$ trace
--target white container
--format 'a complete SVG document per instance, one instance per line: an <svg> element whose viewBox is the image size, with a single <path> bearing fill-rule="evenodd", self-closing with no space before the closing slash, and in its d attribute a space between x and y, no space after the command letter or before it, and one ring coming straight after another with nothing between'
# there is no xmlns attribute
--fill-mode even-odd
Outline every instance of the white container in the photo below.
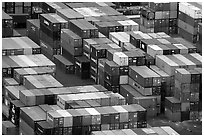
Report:
<svg viewBox="0 0 204 137"><path fill-rule="evenodd" d="M153 57L155 57L157 55L163 55L163 49L162 49L156 45L148 45L147 48L147 53Z"/></svg>
<svg viewBox="0 0 204 137"><path fill-rule="evenodd" d="M126 20L124 21L116 21L119 23L124 26L124 32L129 31L131 31L131 26Z"/></svg>
<svg viewBox="0 0 204 137"><path fill-rule="evenodd" d="M196 53L191 53L190 55L195 58L201 62L202 62L202 56L200 54Z"/></svg>
<svg viewBox="0 0 204 137"><path fill-rule="evenodd" d="M179 135L177 132L170 127L168 126L161 126L162 129L170 135Z"/></svg>
<svg viewBox="0 0 204 137"><path fill-rule="evenodd" d="M64 127L72 127L73 125L73 118L71 114L66 110L55 110L60 114L60 116L61 114L64 119Z"/></svg>
<svg viewBox="0 0 204 137"><path fill-rule="evenodd" d="M132 20L127 20L127 21L131 26L131 31L139 31L139 24L135 22Z"/></svg>
<svg viewBox="0 0 204 137"><path fill-rule="evenodd" d="M124 38L121 40L124 44L126 42L130 42L130 35L128 33L124 32L116 32L122 37Z"/></svg>
<svg viewBox="0 0 204 137"><path fill-rule="evenodd" d="M196 66L197 65L182 55L180 54L174 54L173 56L185 63L189 69L194 69Z"/></svg>
<svg viewBox="0 0 204 137"><path fill-rule="evenodd" d="M123 84L128 84L128 76L126 75L122 75L124 76L120 76L120 85Z"/></svg>
<svg viewBox="0 0 204 137"><path fill-rule="evenodd" d="M202 18L202 9L199 8L192 5L192 4L184 2L180 2L179 5L179 11L180 11L195 19Z"/></svg>
<svg viewBox="0 0 204 137"><path fill-rule="evenodd" d="M180 49L180 54L188 54L188 48L186 47L182 44L172 44L175 46Z"/></svg>
<svg viewBox="0 0 204 137"><path fill-rule="evenodd" d="M111 32L110 34L109 32L109 39L111 40L118 45L119 45L119 38L118 40L119 34L115 32Z"/></svg>
<svg viewBox="0 0 204 137"><path fill-rule="evenodd" d="M113 56L113 61L120 66L128 66L128 56L126 55L122 52L115 52Z"/></svg>
<svg viewBox="0 0 204 137"><path fill-rule="evenodd" d="M164 32L158 32L157 34L163 38L167 38L171 36L168 35Z"/></svg>

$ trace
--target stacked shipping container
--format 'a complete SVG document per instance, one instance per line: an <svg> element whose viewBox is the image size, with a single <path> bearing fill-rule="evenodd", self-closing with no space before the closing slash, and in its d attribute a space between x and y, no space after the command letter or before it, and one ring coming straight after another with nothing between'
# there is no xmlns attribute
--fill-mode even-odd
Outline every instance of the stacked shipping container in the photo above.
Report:
<svg viewBox="0 0 204 137"><path fill-rule="evenodd" d="M8 15L8 14L3 11L2 12L2 37L9 37L13 36L13 21L12 17Z"/></svg>
<svg viewBox="0 0 204 137"><path fill-rule="evenodd" d="M187 40L193 43L196 43L198 39L198 23L201 23L202 21L202 5L197 2L180 2L179 5L178 25L178 34Z"/></svg>
<svg viewBox="0 0 204 137"><path fill-rule="evenodd" d="M148 6L142 9L141 14L140 30L144 32L164 32L168 34L177 34L177 19L178 9L177 11L178 6L178 2L161 2L163 3L150 2Z"/></svg>
<svg viewBox="0 0 204 137"><path fill-rule="evenodd" d="M93 135L180 135L177 132L170 127L168 126L162 126L160 127L153 127L149 128L137 129L138 128L134 129L130 129L114 130L110 130L98 131L94 131L90 134Z"/></svg>
<svg viewBox="0 0 204 137"><path fill-rule="evenodd" d="M40 46L39 46L30 39L27 37L14 37L10 38L3 38L2 41L2 55L4 56L21 55L26 55L39 54L41 53L41 49Z"/></svg>
<svg viewBox="0 0 204 137"><path fill-rule="evenodd" d="M42 53L46 55L49 59L53 60L53 55L56 55L61 54L61 29L66 28L68 28L68 22L56 14L52 13L48 14L41 14L40 17L40 45L42 49Z"/></svg>

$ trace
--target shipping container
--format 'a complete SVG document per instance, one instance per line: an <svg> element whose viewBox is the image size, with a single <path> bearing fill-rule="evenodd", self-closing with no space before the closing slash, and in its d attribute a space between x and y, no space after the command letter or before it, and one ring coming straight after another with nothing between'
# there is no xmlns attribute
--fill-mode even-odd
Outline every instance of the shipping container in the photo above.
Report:
<svg viewBox="0 0 204 137"><path fill-rule="evenodd" d="M52 135L53 133L54 127L46 121L40 121L42 122L37 122L36 127L35 134L40 135Z"/></svg>
<svg viewBox="0 0 204 137"><path fill-rule="evenodd" d="M13 36L13 21L12 17L8 15L8 14L3 11L2 12L2 36L5 37L9 37Z"/></svg>
<svg viewBox="0 0 204 137"><path fill-rule="evenodd" d="M9 121L2 121L2 134L5 135L18 135L17 127L12 123Z"/></svg>
<svg viewBox="0 0 204 137"><path fill-rule="evenodd" d="M39 106L35 106L33 107L26 107L20 108L20 117L31 129L35 130L35 126L37 122L41 121L45 121L46 119L46 114Z"/></svg>
<svg viewBox="0 0 204 137"><path fill-rule="evenodd" d="M138 83L142 86L145 87L160 86L161 84L161 80L160 76L150 69L148 67L144 66L130 66L129 69L129 76L132 78Z"/></svg>
<svg viewBox="0 0 204 137"><path fill-rule="evenodd" d="M63 85L56 80L52 75L46 74L44 75L35 75L31 76L33 75L24 76L23 85L25 85L25 87L29 89L42 88L60 87L63 87Z"/></svg>
<svg viewBox="0 0 204 137"><path fill-rule="evenodd" d="M54 55L54 63L61 68L62 68L63 71L69 74L74 74L75 72L75 68L73 63L72 63L68 60L62 56L60 55Z"/></svg>
<svg viewBox="0 0 204 137"><path fill-rule="evenodd" d="M181 2L180 4L179 2L179 11L180 11L187 14L189 16L196 19L198 18L202 18L202 11L201 13L202 8L195 6L190 3L185 2Z"/></svg>
<svg viewBox="0 0 204 137"><path fill-rule="evenodd" d="M172 112L180 112L181 110L181 102L177 99L174 97L166 97L165 100L165 104L166 108L170 110Z"/></svg>
<svg viewBox="0 0 204 137"><path fill-rule="evenodd" d="M13 78L3 78L2 82L3 81L2 87L3 85L3 87L8 86L19 86L19 83Z"/></svg>
<svg viewBox="0 0 204 137"><path fill-rule="evenodd" d="M24 68L14 69L14 76L13 76L16 81L20 84L23 84L23 77L27 75L36 75L49 74L53 76L55 76L55 70L51 68L47 67L40 67L38 68Z"/></svg>
<svg viewBox="0 0 204 137"><path fill-rule="evenodd" d="M27 32L27 36L37 44L40 45L40 20L38 19L31 19L27 20L27 25L26 23L27 27L26 28Z"/></svg>
<svg viewBox="0 0 204 137"><path fill-rule="evenodd" d="M82 38L92 38L90 36L91 32L90 27L87 27L83 24L81 24L83 23L77 20L70 20L69 25L69 29L75 33ZM88 21L87 22L88 24Z"/></svg>
<svg viewBox="0 0 204 137"><path fill-rule="evenodd" d="M178 112L173 112L167 108L165 108L165 116L170 120L174 122L178 122L181 121L181 112L180 111Z"/></svg>
<svg viewBox="0 0 204 137"><path fill-rule="evenodd" d="M3 51L3 55L8 55L6 56L15 55L27 55L36 54L40 54L41 52L40 46L33 42L30 38L26 37L17 37L13 38L5 38L2 40L3 44L2 42L3 48L2 46Z"/></svg>
<svg viewBox="0 0 204 137"><path fill-rule="evenodd" d="M90 62L86 57L82 56L80 57L75 57L75 73L83 79L91 78L90 77Z"/></svg>
<svg viewBox="0 0 204 137"><path fill-rule="evenodd" d="M157 55L156 58L156 65L165 72L171 76L174 75L176 67L177 68L179 68L179 65L169 58L167 56L163 55Z"/></svg>
<svg viewBox="0 0 204 137"><path fill-rule="evenodd" d="M9 111L9 120L14 124L18 126L19 126L20 111L20 110L21 107L25 107L25 103L24 105L20 100L13 100L10 102Z"/></svg>
<svg viewBox="0 0 204 137"><path fill-rule="evenodd" d="M68 8L66 5L61 2L44 2L43 1L42 6L43 13L57 13L55 12L59 9L64 9Z"/></svg>

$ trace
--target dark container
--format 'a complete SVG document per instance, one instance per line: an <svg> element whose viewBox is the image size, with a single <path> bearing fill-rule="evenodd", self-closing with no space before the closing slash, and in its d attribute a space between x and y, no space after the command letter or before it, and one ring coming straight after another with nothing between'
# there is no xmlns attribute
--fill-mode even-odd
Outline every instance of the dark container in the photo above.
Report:
<svg viewBox="0 0 204 137"><path fill-rule="evenodd" d="M130 32L130 43L134 45L136 48L140 48L141 42L141 40L144 38L142 37L138 34L136 34L132 32L131 34Z"/></svg>
<svg viewBox="0 0 204 137"><path fill-rule="evenodd" d="M91 131L100 131L101 129L101 125L91 125Z"/></svg>
<svg viewBox="0 0 204 137"><path fill-rule="evenodd" d="M75 68L73 63L72 63L61 55L54 55L54 63L62 69L63 71L64 72L68 74L74 74L75 72Z"/></svg>
<svg viewBox="0 0 204 137"><path fill-rule="evenodd" d="M37 44L40 45L40 20L38 19L33 19L31 20L27 20L27 36Z"/></svg>
<svg viewBox="0 0 204 137"><path fill-rule="evenodd" d="M69 29L75 33L82 38L90 38L90 28L88 28L83 24L81 22L77 20L70 20L69 25Z"/></svg>
<svg viewBox="0 0 204 137"><path fill-rule="evenodd" d="M105 80L113 86L115 86L119 85L119 75L111 75L106 72L104 74L104 80Z"/></svg>
<svg viewBox="0 0 204 137"><path fill-rule="evenodd" d="M199 23L203 22L202 21L202 19L201 18L195 19L188 15L184 13L179 11L178 15L178 19L179 19L183 21L195 28L197 28Z"/></svg>
<svg viewBox="0 0 204 137"><path fill-rule="evenodd" d="M75 73L83 79L91 78L90 77L90 62L86 57L82 56L83 57L75 57Z"/></svg>
<svg viewBox="0 0 204 137"><path fill-rule="evenodd" d="M129 67L127 66L120 66L119 68L119 72L120 76L123 75L128 75L129 71Z"/></svg>
<svg viewBox="0 0 204 137"><path fill-rule="evenodd" d="M129 63L127 64L132 65L141 66L145 64L145 56L143 52L138 50L139 51L135 50L137 51L128 51L123 53L126 54L128 57Z"/></svg>
<svg viewBox="0 0 204 137"><path fill-rule="evenodd" d="M188 111L182 111L181 114L181 121L186 121L190 119L190 112Z"/></svg>
<svg viewBox="0 0 204 137"><path fill-rule="evenodd" d="M147 122L137 122L137 128L147 128Z"/></svg>
<svg viewBox="0 0 204 137"><path fill-rule="evenodd" d="M82 135L82 127L80 126L73 126L72 129L72 135Z"/></svg>
<svg viewBox="0 0 204 137"><path fill-rule="evenodd" d="M145 53L145 64L148 68L149 65L155 65L156 62L154 57L150 56L149 54Z"/></svg>
<svg viewBox="0 0 204 137"><path fill-rule="evenodd" d="M190 105L190 111L198 111L199 109L199 102L191 102Z"/></svg>
<svg viewBox="0 0 204 137"><path fill-rule="evenodd" d="M198 35L193 35L189 33L181 28L178 28L178 33L181 37L190 42L195 43L196 43Z"/></svg>
<svg viewBox="0 0 204 137"><path fill-rule="evenodd" d="M91 52L91 56L96 59L102 58L106 58L106 47L98 45L91 45L90 48Z"/></svg>
<svg viewBox="0 0 204 137"><path fill-rule="evenodd" d="M181 102L177 99L174 97L166 97L165 100L165 104L166 108L167 108L173 112L180 112L181 110Z"/></svg>
<svg viewBox="0 0 204 137"><path fill-rule="evenodd" d="M63 127L63 135L72 135L72 127Z"/></svg>
<svg viewBox="0 0 204 137"><path fill-rule="evenodd" d="M17 126L19 126L20 111L21 106L22 107L26 107L25 106L20 100L13 100L10 102L9 115L9 120Z"/></svg>
<svg viewBox="0 0 204 137"><path fill-rule="evenodd" d="M91 126L82 126L82 135L90 135L91 133Z"/></svg>
<svg viewBox="0 0 204 137"><path fill-rule="evenodd" d="M98 38L99 33L98 28L94 26L86 20L84 19L78 19L78 21L79 21L88 28L90 29L90 38Z"/></svg>
<svg viewBox="0 0 204 137"><path fill-rule="evenodd" d="M8 14L3 11L2 12L2 36L5 37L9 37L13 36L13 21L12 17L8 15Z"/></svg>
<svg viewBox="0 0 204 137"><path fill-rule="evenodd" d="M104 71L111 75L119 75L119 67L115 62L111 61L106 61L104 68Z"/></svg>
<svg viewBox="0 0 204 137"><path fill-rule="evenodd" d="M129 127L129 122L124 122L119 124L119 129L128 129Z"/></svg>
<svg viewBox="0 0 204 137"><path fill-rule="evenodd" d="M105 80L104 81L104 87L108 89L109 91L113 91L115 93L119 93L120 90L119 85L115 86L113 86L108 82Z"/></svg>
<svg viewBox="0 0 204 137"><path fill-rule="evenodd" d="M54 127L50 125L47 121L40 121L42 122L37 122L35 129L35 134L40 135L52 135L53 133L53 131Z"/></svg>
<svg viewBox="0 0 204 137"><path fill-rule="evenodd" d="M73 119L73 127L79 126L83 125L82 124L82 115L78 112L76 111L78 110L71 109L67 111L72 115ZM73 129L74 129L75 128L73 128Z"/></svg>
<svg viewBox="0 0 204 137"><path fill-rule="evenodd" d="M97 107L99 108L95 108L101 115L101 124L110 124L111 122L110 112L109 112L105 109L103 108L105 107Z"/></svg>
<svg viewBox="0 0 204 137"><path fill-rule="evenodd" d="M68 29L62 29L61 36L61 40L62 38L65 42L66 41L67 44L72 47L82 47L82 41L81 37L80 37L76 34L70 30ZM64 48L66 48L65 46Z"/></svg>

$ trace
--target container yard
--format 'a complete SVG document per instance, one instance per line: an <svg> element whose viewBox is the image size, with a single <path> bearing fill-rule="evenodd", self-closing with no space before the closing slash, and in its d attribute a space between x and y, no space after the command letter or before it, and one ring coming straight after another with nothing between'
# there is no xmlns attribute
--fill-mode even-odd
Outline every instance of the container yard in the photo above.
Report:
<svg viewBox="0 0 204 137"><path fill-rule="evenodd" d="M202 2L2 2L2 135L202 135Z"/></svg>

